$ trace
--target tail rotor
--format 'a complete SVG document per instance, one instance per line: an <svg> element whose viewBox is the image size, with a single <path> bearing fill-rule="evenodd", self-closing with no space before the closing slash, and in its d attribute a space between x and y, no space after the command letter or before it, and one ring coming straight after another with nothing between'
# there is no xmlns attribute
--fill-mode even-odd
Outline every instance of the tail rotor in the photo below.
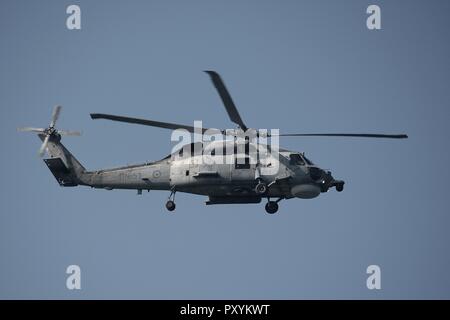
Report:
<svg viewBox="0 0 450 320"><path fill-rule="evenodd" d="M52 137L56 138L62 136L80 136L81 132L77 131L57 130L55 126L60 114L62 107L58 105L54 107L52 114L50 123L48 127L44 128L26 127L16 129L21 132L32 132L37 134L43 137L43 142L39 150L38 154L41 158L45 153L49 141Z"/></svg>

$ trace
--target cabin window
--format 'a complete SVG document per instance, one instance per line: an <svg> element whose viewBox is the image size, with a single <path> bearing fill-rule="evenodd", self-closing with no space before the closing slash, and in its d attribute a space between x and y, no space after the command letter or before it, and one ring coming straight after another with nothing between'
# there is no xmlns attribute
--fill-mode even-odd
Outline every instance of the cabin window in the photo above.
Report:
<svg viewBox="0 0 450 320"><path fill-rule="evenodd" d="M250 165L249 146L249 142L248 137L244 137L246 138L244 144L244 153L242 153L242 147L241 145L238 149L238 145L235 141L234 146L235 166L235 169L250 169Z"/></svg>
<svg viewBox="0 0 450 320"><path fill-rule="evenodd" d="M242 156L240 157L236 156L235 159L235 169L250 169L250 157L247 155L243 157Z"/></svg>
<svg viewBox="0 0 450 320"><path fill-rule="evenodd" d="M186 170L185 173L186 176L189 176L189 170Z"/></svg>
<svg viewBox="0 0 450 320"><path fill-rule="evenodd" d="M246 139L244 143L240 143L239 150L238 149L238 143L235 142L234 145L234 154L237 155L239 154L237 153L242 151L242 144L244 145L244 153L245 155L249 155L250 145L248 139Z"/></svg>

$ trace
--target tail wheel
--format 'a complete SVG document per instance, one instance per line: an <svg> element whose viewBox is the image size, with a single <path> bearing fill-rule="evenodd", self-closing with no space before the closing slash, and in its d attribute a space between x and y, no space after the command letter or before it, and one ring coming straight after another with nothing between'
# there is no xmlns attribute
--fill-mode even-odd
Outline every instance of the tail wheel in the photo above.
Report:
<svg viewBox="0 0 450 320"><path fill-rule="evenodd" d="M166 202L166 209L169 211L174 211L176 207L175 203L173 202L175 201L170 200Z"/></svg>

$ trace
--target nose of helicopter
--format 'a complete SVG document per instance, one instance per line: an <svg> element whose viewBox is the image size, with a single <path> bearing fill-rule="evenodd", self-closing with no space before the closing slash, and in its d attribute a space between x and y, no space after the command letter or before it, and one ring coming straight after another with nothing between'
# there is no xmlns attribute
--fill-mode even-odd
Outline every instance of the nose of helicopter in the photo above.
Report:
<svg viewBox="0 0 450 320"><path fill-rule="evenodd" d="M331 171L327 171L322 169L318 167L310 167L309 170L309 174L311 179L320 187L322 193L323 192L327 192L329 188L334 187L335 187L338 192L342 191L345 182L341 180L336 180L332 175Z"/></svg>

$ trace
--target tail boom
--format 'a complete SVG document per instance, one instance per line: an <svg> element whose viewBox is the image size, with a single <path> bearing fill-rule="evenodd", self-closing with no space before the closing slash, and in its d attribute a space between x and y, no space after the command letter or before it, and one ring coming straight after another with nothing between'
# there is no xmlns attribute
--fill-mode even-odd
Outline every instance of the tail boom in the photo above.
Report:
<svg viewBox="0 0 450 320"><path fill-rule="evenodd" d="M58 135L52 135L49 139L47 146L48 153L51 157L48 159L44 159L44 161L61 186L66 186L89 185L90 175L82 165L65 147L60 141L61 137ZM39 134L39 138L43 141L45 140L45 135Z"/></svg>

